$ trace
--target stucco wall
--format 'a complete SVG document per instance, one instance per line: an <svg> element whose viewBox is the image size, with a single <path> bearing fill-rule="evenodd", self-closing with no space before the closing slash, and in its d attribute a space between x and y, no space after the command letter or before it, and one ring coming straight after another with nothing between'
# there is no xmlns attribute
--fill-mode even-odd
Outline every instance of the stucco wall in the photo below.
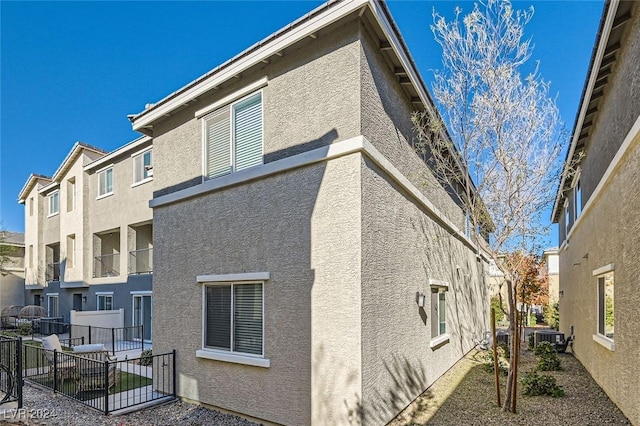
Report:
<svg viewBox="0 0 640 426"><path fill-rule="evenodd" d="M593 131L587 146L587 155L582 162L583 169L589 172L582 175L581 180L583 187L583 204L587 201L595 189L609 164L615 155L623 140L640 114L640 6L636 5L633 20L625 30L627 37L617 55L617 60L613 72L608 78L610 82L605 90L605 95L593 125Z"/></svg>
<svg viewBox="0 0 640 426"><path fill-rule="evenodd" d="M359 240L360 222L359 155L352 155L327 163L322 163L201 196L184 202L156 208L154 212L156 270L154 277L154 351L164 352L177 348L178 394L183 397L275 422L289 424L329 423L342 424L346 421L345 405L356 406L360 396L359 362L360 344L359 318L360 298ZM195 351L202 348L202 285L196 282L197 275L240 273L244 272L269 272L271 278L264 284L265 330L264 353L271 362L269 369L198 358Z"/></svg>
<svg viewBox="0 0 640 426"><path fill-rule="evenodd" d="M477 261L474 253L438 225L403 191L393 184L383 172L368 161L362 164L362 327L363 414L365 424L385 424L422 392L473 346L472 336L479 337L487 328L489 289L484 278L484 262ZM447 332L451 335L449 343L434 349L430 349L432 315L429 279L448 282L449 288L446 296L447 308ZM427 296L424 310L419 308L416 302L416 291Z"/></svg>
<svg viewBox="0 0 640 426"><path fill-rule="evenodd" d="M262 64L243 74L238 78L203 96L195 103L181 110L169 118L154 124L154 158L156 173L153 184L156 196L201 183L203 146L201 120L195 118L195 112L229 95L266 76L269 82L263 89L264 161L269 162L360 134L360 113L357 107L360 95L358 87L358 25L354 22L349 22L334 31L322 34L315 40L309 38L306 45L287 52L282 58L273 57L270 64Z"/></svg>
<svg viewBox="0 0 640 426"><path fill-rule="evenodd" d="M83 219L89 224L84 237L83 257L90 261L85 263L85 280L90 284L106 284L125 281L128 273L129 252L128 237L128 225L151 221L153 216L153 212L148 205L153 190L152 181L132 187L133 182L133 161L131 155L140 152L151 145L149 144L133 152L127 152L113 160L113 195L98 199L99 179L97 171L104 169L102 166L88 173L85 177L89 183L87 195L87 204ZM94 234L112 231L119 231L120 260L119 269L120 275L115 277L101 278L93 278L93 257L101 253L94 253L95 243Z"/></svg>
<svg viewBox="0 0 640 426"><path fill-rule="evenodd" d="M464 230L464 216L451 197L443 190L441 185L425 165L424 161L416 152L412 145L415 141L415 134L411 120L411 114L415 110L386 60L383 59L381 52L369 32L361 29L360 61L362 134L447 217L460 228Z"/></svg>
<svg viewBox="0 0 640 426"><path fill-rule="evenodd" d="M570 325L575 327L574 351L576 356L633 424L640 424L640 339L638 333L640 322L640 292L638 288L640 240L636 237L640 232L639 198L637 191L640 181L640 135L635 133L631 147L600 194L582 214L571 233L569 243L560 253L560 290L564 293L560 298L560 319L561 331L568 333ZM640 14L636 13L628 32L632 36L624 42L612 80L605 92L605 103L601 106L588 147L581 178L585 184L586 195L592 192L616 151L640 115ZM614 300L615 352L593 340L593 335L597 333L597 277L593 277L593 270L614 263Z"/></svg>

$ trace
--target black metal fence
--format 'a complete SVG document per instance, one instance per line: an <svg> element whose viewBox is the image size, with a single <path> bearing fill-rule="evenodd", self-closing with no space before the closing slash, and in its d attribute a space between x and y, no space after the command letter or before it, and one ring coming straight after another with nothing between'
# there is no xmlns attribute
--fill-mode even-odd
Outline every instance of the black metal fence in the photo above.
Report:
<svg viewBox="0 0 640 426"><path fill-rule="evenodd" d="M167 400L176 398L175 367L175 351L163 354L142 356L134 359L117 360L102 352L81 353L50 351L34 345L23 344L23 361L24 379L50 389L106 414L159 400Z"/></svg>
<svg viewBox="0 0 640 426"><path fill-rule="evenodd" d="M22 408L22 385L23 381L22 374L22 342L20 337L14 338L0 335L0 405L7 403L14 402L18 402L18 408Z"/></svg>
<svg viewBox="0 0 640 426"><path fill-rule="evenodd" d="M31 332L30 334L32 338L48 336L54 334L58 335L59 337L73 339L83 339L83 344L104 344L106 349L113 354L124 351L137 350L145 350L144 333L143 325L117 328L111 328L71 324L54 319L42 318L31 320Z"/></svg>

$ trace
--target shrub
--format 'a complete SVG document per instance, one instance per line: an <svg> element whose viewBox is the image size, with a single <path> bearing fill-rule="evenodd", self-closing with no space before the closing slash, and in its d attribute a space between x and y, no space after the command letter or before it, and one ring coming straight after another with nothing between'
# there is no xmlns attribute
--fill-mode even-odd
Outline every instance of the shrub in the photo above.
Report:
<svg viewBox="0 0 640 426"><path fill-rule="evenodd" d="M25 323L20 323L17 328L17 331L19 335L31 335L32 333L32 324L29 322L23 322Z"/></svg>
<svg viewBox="0 0 640 426"><path fill-rule="evenodd" d="M535 396L542 395L556 397L560 397L564 395L564 391L561 386L557 385L556 378L550 375L540 375L535 371L529 371L521 381L524 390L524 394L530 396Z"/></svg>
<svg viewBox="0 0 640 426"><path fill-rule="evenodd" d="M153 362L153 358L152 351L151 349L147 349L143 351L142 352L140 358L140 365L145 366L150 366Z"/></svg>
<svg viewBox="0 0 640 426"><path fill-rule="evenodd" d="M557 302L550 305L546 306L544 311L544 315L545 321L549 327L558 331L559 327L559 307Z"/></svg>
<svg viewBox="0 0 640 426"><path fill-rule="evenodd" d="M535 314L530 314L529 317L529 326L532 327L536 326L537 322L537 319Z"/></svg>
<svg viewBox="0 0 640 426"><path fill-rule="evenodd" d="M508 344L506 343L499 343L498 346L502 351L504 356L506 359L510 359L510 348Z"/></svg>
<svg viewBox="0 0 640 426"><path fill-rule="evenodd" d="M493 373L494 371L493 351L490 348L483 356L482 361L483 359L483 368L486 372ZM502 359L498 358L498 368L499 374L503 376L507 376L508 372L508 367L506 363ZM498 356L500 356L500 351L498 351Z"/></svg>
<svg viewBox="0 0 640 426"><path fill-rule="evenodd" d="M561 370L561 364L554 346L549 342L540 342L534 349L534 354L539 357L537 369L541 371L554 371Z"/></svg>

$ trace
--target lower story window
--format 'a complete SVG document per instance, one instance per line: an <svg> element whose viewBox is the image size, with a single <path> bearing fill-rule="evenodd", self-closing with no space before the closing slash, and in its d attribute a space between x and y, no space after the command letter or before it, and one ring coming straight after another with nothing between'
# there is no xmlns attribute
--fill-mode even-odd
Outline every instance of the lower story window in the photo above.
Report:
<svg viewBox="0 0 640 426"><path fill-rule="evenodd" d="M205 308L204 345L208 348L253 355L263 356L263 282L253 283L231 283L208 285L204 286Z"/></svg>
<svg viewBox="0 0 640 426"><path fill-rule="evenodd" d="M614 272L612 271L605 274L598 276L598 333L608 338L613 339L614 337Z"/></svg>
<svg viewBox="0 0 640 426"><path fill-rule="evenodd" d="M432 319L431 325L432 331L431 336L434 338L447 333L446 314L446 287L432 287L432 295L431 299L432 313L431 317Z"/></svg>
<svg viewBox="0 0 640 426"><path fill-rule="evenodd" d="M111 294L98 294L97 297L97 310L113 310L113 295Z"/></svg>

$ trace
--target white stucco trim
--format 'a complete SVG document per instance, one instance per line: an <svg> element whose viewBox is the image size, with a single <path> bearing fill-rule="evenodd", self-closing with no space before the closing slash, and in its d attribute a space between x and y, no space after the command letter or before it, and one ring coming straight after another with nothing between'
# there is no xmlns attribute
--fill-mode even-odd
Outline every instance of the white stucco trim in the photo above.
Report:
<svg viewBox="0 0 640 426"><path fill-rule="evenodd" d="M575 219L572 227L567 235L567 239L571 237L574 231L582 221L583 218L597 201L602 192L613 176L617 173L623 162L628 156L635 144L640 143L640 115L634 124L624 139L624 140L608 167L600 181L584 206L579 217Z"/></svg>
<svg viewBox="0 0 640 426"><path fill-rule="evenodd" d="M266 281L270 279L270 272L254 272L252 273L221 274L211 275L200 275L196 277L198 283L219 282L225 282L248 281Z"/></svg>
<svg viewBox="0 0 640 426"><path fill-rule="evenodd" d="M448 290L449 286L448 282L446 282L441 280L431 279L431 277L428 281L429 286L435 288L439 288L443 289Z"/></svg>
<svg viewBox="0 0 640 426"><path fill-rule="evenodd" d="M488 263L488 259L482 250L473 243L470 238L431 203L416 186L412 183L364 137L360 135L346 140L289 157L205 181L199 184L169 194L154 198L149 203L150 208L155 208L174 203L221 189L297 168L357 153L365 155L387 174L394 181L406 191L439 223L458 239L474 250Z"/></svg>
<svg viewBox="0 0 640 426"><path fill-rule="evenodd" d="M219 361L235 363L260 367L266 368L270 368L270 359L266 358L241 355L234 353L206 349L196 350L196 357Z"/></svg>
<svg viewBox="0 0 640 426"><path fill-rule="evenodd" d="M143 290L145 291L140 290L142 291L130 291L130 295L152 295L153 293L153 291Z"/></svg>
<svg viewBox="0 0 640 426"><path fill-rule="evenodd" d="M103 291L101 292L97 292L94 294L98 296L101 295L111 295L111 296L115 293L112 291L105 292Z"/></svg>
<svg viewBox="0 0 640 426"><path fill-rule="evenodd" d="M153 181L153 177L151 176L135 183L131 184L131 188L133 188L142 185L151 181Z"/></svg>
<svg viewBox="0 0 640 426"><path fill-rule="evenodd" d="M110 196L114 195L114 192L112 191L107 193L98 196L97 195L96 200L98 200L109 197Z"/></svg>
<svg viewBox="0 0 640 426"><path fill-rule="evenodd" d="M37 191L38 193L43 194L55 188L59 187L59 182L52 182L45 186L44 186Z"/></svg>
<svg viewBox="0 0 640 426"><path fill-rule="evenodd" d="M615 351L615 342L612 340L604 336L597 334L592 335L593 339L593 340L606 348L611 351Z"/></svg>
<svg viewBox="0 0 640 426"><path fill-rule="evenodd" d="M449 342L451 337L449 333L445 333L434 338L429 341L429 346L432 350L433 349L437 348L444 344Z"/></svg>
<svg viewBox="0 0 640 426"><path fill-rule="evenodd" d="M615 265L616 264L613 263L609 264L593 270L592 273L593 276L598 276L608 272L616 270L615 269Z"/></svg>
<svg viewBox="0 0 640 426"><path fill-rule="evenodd" d="M195 117L199 118L219 108L242 98L268 85L268 77L264 77L242 88L215 102L195 112Z"/></svg>

